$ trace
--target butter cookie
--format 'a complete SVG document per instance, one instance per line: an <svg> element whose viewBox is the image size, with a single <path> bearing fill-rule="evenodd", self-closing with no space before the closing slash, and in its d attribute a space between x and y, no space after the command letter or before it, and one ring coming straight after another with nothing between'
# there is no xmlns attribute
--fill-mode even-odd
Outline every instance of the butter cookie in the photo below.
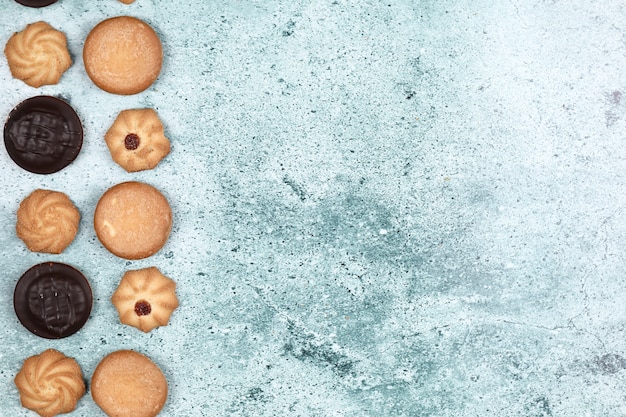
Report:
<svg viewBox="0 0 626 417"><path fill-rule="evenodd" d="M158 415L167 400L168 388L167 380L158 366L146 356L133 350L119 350L111 353L104 357L95 369L91 382L91 393L95 402L108 416L123 417L154 417Z"/></svg>
<svg viewBox="0 0 626 417"><path fill-rule="evenodd" d="M178 306L178 300L175 293L176 283L164 275L155 267L151 267L143 269L128 271L124 274L118 287L110 299L118 311L121 323L138 328L144 332L148 332L157 327L167 325L172 313Z"/></svg>
<svg viewBox="0 0 626 417"><path fill-rule="evenodd" d="M105 135L105 140L114 161L128 172L134 172L152 169L170 152L170 142L164 134L164 128L155 110L151 109L131 109L120 112L113 124Z"/></svg>
<svg viewBox="0 0 626 417"><path fill-rule="evenodd" d="M11 36L6 45L4 51L12 76L23 81L28 85L36 88L45 85L57 84L65 71L71 66L72 62L67 45L67 39L64 33L54 28L46 22L41 21L27 25L23 31L15 33Z"/></svg>
<svg viewBox="0 0 626 417"><path fill-rule="evenodd" d="M76 408L78 400L85 394L86 388L80 367L76 361L53 349L48 349L40 354L30 357L25 360L21 369L13 380L19 392L22 406L36 412L43 417L50 417L71 412Z"/></svg>
<svg viewBox="0 0 626 417"><path fill-rule="evenodd" d="M168 239L172 225L172 213L169 203L160 191L148 184L134 181L130 181L113 186L103 194L96 206L94 217L94 229L99 240L111 253L123 258L133 260L149 257L161 249Z"/></svg>
<svg viewBox="0 0 626 417"><path fill-rule="evenodd" d="M55 254L60 254L74 239L78 230L80 218L80 213L66 194L56 191L37 189L28 196L21 202L17 211L16 234L32 252L39 252Z"/></svg>
<svg viewBox="0 0 626 417"><path fill-rule="evenodd" d="M148 24L141 20L130 16L119 16L104 20L95 26L87 36L83 49L83 60L87 74L98 87L110 93L121 95L129 95L136 94L150 87L158 77L162 66L163 56L162 44L158 35Z"/></svg>

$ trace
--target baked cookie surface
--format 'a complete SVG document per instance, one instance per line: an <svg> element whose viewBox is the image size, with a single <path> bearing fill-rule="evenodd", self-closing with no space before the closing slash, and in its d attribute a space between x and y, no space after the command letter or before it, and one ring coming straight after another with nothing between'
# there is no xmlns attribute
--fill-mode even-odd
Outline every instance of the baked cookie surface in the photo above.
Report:
<svg viewBox="0 0 626 417"><path fill-rule="evenodd" d="M32 252L39 252L55 254L60 254L74 239L78 230L80 214L68 196L61 192L37 189L24 199L20 204L17 213L16 234Z"/></svg>
<svg viewBox="0 0 626 417"><path fill-rule="evenodd" d="M159 367L146 356L131 350L119 350L105 356L97 366L92 377L90 390L95 403L109 416L122 417L154 417L161 411L167 399L168 387L165 377Z"/></svg>
<svg viewBox="0 0 626 417"><path fill-rule="evenodd" d="M13 380L19 392L22 406L36 412L43 417L50 417L70 412L75 409L78 401L84 394L86 389L80 367L76 361L53 349L48 349L40 354L27 358L24 362L22 367Z"/></svg>
<svg viewBox="0 0 626 417"><path fill-rule="evenodd" d="M161 249L168 239L172 225L172 213L169 203L160 191L150 185L140 182L132 181L115 185L105 192L97 203L94 218L94 229L99 240L111 253L123 258L133 260L149 257Z"/></svg>
<svg viewBox="0 0 626 417"><path fill-rule="evenodd" d="M151 109L130 109L121 111L105 135L105 140L112 157L114 161L128 172L135 172L154 168L170 151L170 142L164 134L164 128L155 110Z"/></svg>
<svg viewBox="0 0 626 417"><path fill-rule="evenodd" d="M57 84L65 71L71 66L72 62L67 45L66 35L42 20L28 25L20 32L14 33L6 44L4 51L12 76L23 81L34 88L39 86Z"/></svg>
<svg viewBox="0 0 626 417"><path fill-rule="evenodd" d="M129 95L136 94L148 88L157 79L161 69L163 57L163 52L161 42L157 34L148 24L141 20L130 16L119 16L104 20L95 26L86 38L83 50L83 60L87 74L98 87L110 93L122 95Z"/></svg>
<svg viewBox="0 0 626 417"><path fill-rule="evenodd" d="M178 306L178 300L175 293L176 283L164 275L155 267L129 271L124 274L118 287L111 298L111 302L115 305L120 317L120 321L124 324L138 328L144 332L148 332L157 327L167 325L172 313Z"/></svg>

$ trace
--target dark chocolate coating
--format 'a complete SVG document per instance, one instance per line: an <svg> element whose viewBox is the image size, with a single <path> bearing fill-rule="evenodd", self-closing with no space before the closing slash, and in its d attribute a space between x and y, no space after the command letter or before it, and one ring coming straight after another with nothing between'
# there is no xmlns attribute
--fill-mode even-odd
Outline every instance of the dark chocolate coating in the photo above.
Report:
<svg viewBox="0 0 626 417"><path fill-rule="evenodd" d="M75 111L63 100L50 96L36 96L23 101L10 112L4 127L4 140L7 151L12 160L19 166L28 171L39 174L49 174L59 171L74 161L81 149L83 141L83 130L81 122Z"/></svg>
<svg viewBox="0 0 626 417"><path fill-rule="evenodd" d="M58 0L16 0L16 2L25 6L36 8L39 8L47 6L52 4L56 2Z"/></svg>
<svg viewBox="0 0 626 417"><path fill-rule="evenodd" d="M91 286L82 273L69 265L53 262L46 262L32 267L22 275L15 288L14 295L14 307L16 314L23 326L36 335L49 339L57 339L66 337L75 333L85 324L91 312L93 301Z"/></svg>

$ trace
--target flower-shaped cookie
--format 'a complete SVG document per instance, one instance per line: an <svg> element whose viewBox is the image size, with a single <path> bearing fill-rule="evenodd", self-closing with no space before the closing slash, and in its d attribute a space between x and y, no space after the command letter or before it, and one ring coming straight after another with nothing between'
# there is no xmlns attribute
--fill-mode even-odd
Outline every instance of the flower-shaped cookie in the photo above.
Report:
<svg viewBox="0 0 626 417"><path fill-rule="evenodd" d="M178 300L175 293L176 283L164 275L155 267L151 267L143 269L128 271L124 274L118 287L110 299L117 309L122 323L138 328L144 332L148 332L157 327L167 325L172 313L178 306Z"/></svg>
<svg viewBox="0 0 626 417"><path fill-rule="evenodd" d="M164 134L164 128L155 110L151 109L131 109L120 112L113 124L104 136L113 160L127 171L132 172L153 169L170 151L170 142Z"/></svg>
<svg viewBox="0 0 626 417"><path fill-rule="evenodd" d="M68 196L61 192L37 189L22 201L17 211L17 221L16 228L17 236L23 241L31 251L58 254L62 252L73 240L78 230L80 214Z"/></svg>
<svg viewBox="0 0 626 417"><path fill-rule="evenodd" d="M13 34L6 44L4 52L7 59L10 71L15 78L20 79L32 87L38 87L45 85L57 84L63 74L72 64L67 45L67 39L64 33L57 30L44 21L28 24L24 30Z"/></svg>
<svg viewBox="0 0 626 417"><path fill-rule="evenodd" d="M15 384L19 391L22 406L36 412L43 417L51 417L73 411L76 407L78 401L84 394L86 389L81 370L76 361L53 349L48 349L40 354L26 359L14 380Z"/></svg>

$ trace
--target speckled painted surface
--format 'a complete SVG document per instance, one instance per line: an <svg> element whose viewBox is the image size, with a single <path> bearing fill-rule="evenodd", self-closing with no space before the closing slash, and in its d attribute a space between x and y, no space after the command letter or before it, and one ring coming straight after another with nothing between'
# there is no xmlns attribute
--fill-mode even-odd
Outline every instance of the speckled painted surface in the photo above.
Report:
<svg viewBox="0 0 626 417"><path fill-rule="evenodd" d="M85 128L85 146L75 163L49 177L26 173L0 151L0 298L0 416L33 416L20 406L13 380L24 358L51 347L77 359L88 380L100 359L113 350L128 348L147 354L163 369L171 388L162 416L524 416L626 416L626 244L626 97L626 5L616 0L452 0L172 1L138 0L129 7L113 0L63 0L45 9L29 9L8 0L2 0L0 44L27 24L43 19L67 34L74 63L58 85L34 89L11 77L5 60L0 61L0 114L5 115L23 99L43 93L64 97L78 111ZM128 97L109 95L90 83L82 64L82 44L90 29L105 18L126 13L144 19L159 32L166 52L161 78L146 92ZM174 230L164 249L147 260L128 262L109 254L98 241L91 225L96 201L108 187L131 178L158 186L173 204ZM82 270L92 283L96 303L84 329L67 339L48 341L32 335L19 324L12 307L12 290L18 278L30 265L49 260L66 262ZM82 212L80 230L74 243L61 256L30 253L14 234L15 213L20 200L37 187L66 192ZM120 324L109 299L124 271L154 265L177 282L180 305L169 325L146 334ZM158 111L172 144L172 153L154 170L129 175L112 162L102 137L120 109L151 106ZM103 416L87 393L72 416Z"/></svg>

